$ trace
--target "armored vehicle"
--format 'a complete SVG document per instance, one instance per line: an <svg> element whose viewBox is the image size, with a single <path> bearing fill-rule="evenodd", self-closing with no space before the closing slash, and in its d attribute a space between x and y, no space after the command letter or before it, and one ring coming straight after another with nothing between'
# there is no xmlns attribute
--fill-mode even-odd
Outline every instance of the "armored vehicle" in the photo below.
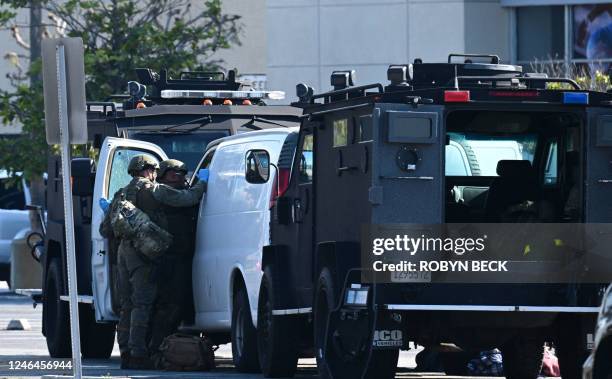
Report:
<svg viewBox="0 0 612 379"><path fill-rule="evenodd" d="M108 243L97 231L103 215L98 203L100 197L110 198L116 190L126 185L130 179L126 167L132 155L147 153L160 161L169 157L185 161L190 171L194 170L210 142L222 137L253 130L297 126L301 110L288 106L266 105L266 100L282 97L283 93L271 91L254 91L248 84L237 80L235 70L227 74L216 72L182 72L179 79L171 79L165 70L158 74L149 69L137 69L138 82L128 82L129 95L121 97L122 103L106 102L88 102L88 132L90 143L97 155L95 161L86 155L72 158L72 172L78 282L82 351L85 357L109 358L114 344L115 324L118 317L119 303L116 293L117 257L108 247ZM48 163L47 212L46 232L40 262L43 267L43 281L42 296L34 292L34 298L43 303L43 330L51 357L65 357L71 354L69 330L64 219L60 164L60 156L50 154Z"/></svg>
<svg viewBox="0 0 612 379"><path fill-rule="evenodd" d="M570 79L523 73L521 67L499 63L498 56L450 55L447 63L415 63L390 66L387 73L389 84L353 85L353 71L334 72L331 77L332 91L315 95L310 87L301 84L296 87L304 113L289 181L278 189L271 216L271 245L264 247L258 313L258 341L261 367L268 377L293 375L298 357L315 354L322 378L394 378L399 349L409 349L409 341L434 349L447 342L470 352L499 347L503 352L505 375L510 378L536 378L541 366L543 345L546 340L556 345L564 378L577 378L588 348L604 284L431 283L428 273L395 278L392 282L364 283L361 275L362 225L400 224L498 223L504 210L526 200L547 205L547 214L535 214L529 222L574 223L606 223L612 220L611 171L612 94L583 90ZM505 223L525 222L518 216Z"/></svg>

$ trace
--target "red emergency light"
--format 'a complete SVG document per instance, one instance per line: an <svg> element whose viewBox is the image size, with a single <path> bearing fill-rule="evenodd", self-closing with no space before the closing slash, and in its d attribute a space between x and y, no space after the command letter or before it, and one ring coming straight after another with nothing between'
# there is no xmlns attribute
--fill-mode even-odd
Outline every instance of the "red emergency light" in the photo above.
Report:
<svg viewBox="0 0 612 379"><path fill-rule="evenodd" d="M451 102L456 102L461 103L470 101L470 91L469 91L448 90L444 92L444 101L448 103Z"/></svg>

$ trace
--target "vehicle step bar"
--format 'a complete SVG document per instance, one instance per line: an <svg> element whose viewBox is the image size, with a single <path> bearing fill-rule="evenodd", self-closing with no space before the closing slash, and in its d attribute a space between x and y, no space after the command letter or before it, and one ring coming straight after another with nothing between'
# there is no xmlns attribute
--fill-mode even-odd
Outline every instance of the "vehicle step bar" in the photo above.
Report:
<svg viewBox="0 0 612 379"><path fill-rule="evenodd" d="M76 298L78 299L78 303L91 304L93 304L93 296L84 295L80 295ZM69 302L70 300L69 296L65 295L61 296L60 295L60 300L63 301Z"/></svg>
<svg viewBox="0 0 612 379"><path fill-rule="evenodd" d="M418 304L387 304L380 306L384 309L391 310L400 310L443 311L469 311L502 312L540 312L563 313L598 313L600 309L599 307L580 307L558 306L512 306L508 305L502 306L474 305L440 305Z"/></svg>

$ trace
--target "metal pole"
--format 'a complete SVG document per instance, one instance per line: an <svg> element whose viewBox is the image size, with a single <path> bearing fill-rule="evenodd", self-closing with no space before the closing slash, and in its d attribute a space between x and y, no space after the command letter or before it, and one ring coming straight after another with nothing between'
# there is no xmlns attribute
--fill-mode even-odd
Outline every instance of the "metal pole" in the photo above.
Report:
<svg viewBox="0 0 612 379"><path fill-rule="evenodd" d="M66 239L67 268L71 334L73 369L74 378L81 379L82 374L78 305L76 262L75 249L74 222L71 181L70 158L70 146L68 116L68 106L66 78L66 72L65 53L63 45L58 45L56 50L58 93L60 135L61 151L62 177Z"/></svg>

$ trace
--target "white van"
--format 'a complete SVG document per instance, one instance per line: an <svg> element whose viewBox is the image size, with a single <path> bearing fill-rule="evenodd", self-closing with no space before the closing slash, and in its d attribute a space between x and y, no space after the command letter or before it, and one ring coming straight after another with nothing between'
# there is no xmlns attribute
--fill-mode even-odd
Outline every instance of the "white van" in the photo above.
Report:
<svg viewBox="0 0 612 379"><path fill-rule="evenodd" d="M231 335L234 364L241 371L255 371L259 368L255 327L260 284L262 275L261 264L263 246L269 244L270 205L286 186L297 141L298 128L282 128L240 134L220 139L210 144L196 171L208 167L210 171L207 193L200 205L193 268L193 286L195 313L195 328L210 333ZM260 168L260 159L269 159L271 170L264 173L254 172Z"/></svg>
<svg viewBox="0 0 612 379"><path fill-rule="evenodd" d="M270 203L286 188L297 141L299 127L268 129L238 134L213 141L208 146L195 172L202 168L210 169L207 193L200 205L192 276L195 313L195 324L187 326L206 333L218 344L232 342L234 361L238 369L244 371L256 371L258 367L255 333L259 288L262 275L261 268L262 247L269 244ZM146 154L161 162L168 157L158 145L142 141L109 137L103 142L95 180L94 199L107 198L131 180L125 168L135 154ZM94 206L92 210L92 241L93 250L92 259L93 297L88 301L95 304L96 320L104 322L116 322L119 311L114 282L116 261L109 258L107 242L99 233L98 227L104 216L100 207ZM260 165L262 159L268 159L271 165ZM271 167L270 172L261 172L262 166Z"/></svg>

